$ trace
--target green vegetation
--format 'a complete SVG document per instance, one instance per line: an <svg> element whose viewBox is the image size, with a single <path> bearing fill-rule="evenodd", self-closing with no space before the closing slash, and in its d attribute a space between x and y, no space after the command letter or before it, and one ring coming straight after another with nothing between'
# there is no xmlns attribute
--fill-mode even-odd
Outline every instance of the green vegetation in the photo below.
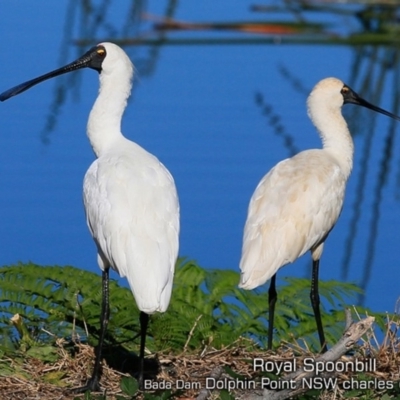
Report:
<svg viewBox="0 0 400 400"><path fill-rule="evenodd" d="M13 362L0 362L0 377L18 374L24 379L31 379L23 365L26 359L35 359L45 363L55 363L60 357L60 347L74 355L74 343L81 342L93 345L97 343L101 303L101 276L69 266L41 266L31 263L0 267L0 356ZM206 346L217 350L227 348L236 343L250 351L262 351L266 344L268 303L266 289L247 291L238 288L239 273L227 270L205 270L192 261L181 259L177 263L174 289L170 307L165 314L152 315L149 332L148 349L152 352L167 354L199 354ZM306 279L285 278L278 291L278 301L276 309L274 343L276 348L282 342L295 343L314 351L319 351L319 342L315 332L315 323L309 299L310 282ZM136 352L138 348L138 341L135 337L139 331L139 314L130 290L111 280L110 285L111 314L107 338L108 346L121 347ZM354 284L329 281L320 283L320 293L323 300L323 319L328 343L335 343L342 335L345 322L344 309L360 291ZM125 377L120 382L121 396L132 397L137 391L136 379ZM45 374L45 382L65 386L65 372L55 370ZM144 399L177 398L169 389L155 395L147 392ZM384 331L387 316L374 314L379 327ZM240 376L230 368L224 372ZM221 392L221 398L229 398L230 394ZM59 344L62 338L64 345Z"/></svg>
<svg viewBox="0 0 400 400"><path fill-rule="evenodd" d="M197 349L203 343L211 340L214 347L226 346L243 336L252 338L263 347L266 342L266 323L268 300L266 290L247 291L238 288L239 273L228 270L205 270L194 262L180 259L177 264L174 289L170 306L167 313L153 315L151 320L149 349L154 350L168 350L179 351L184 348ZM10 318L17 313L23 318L34 340L45 343L51 342L55 336L95 343L100 329L101 289L101 277L97 274L72 267L40 266L31 263L0 267L0 322L2 346L15 342L15 332L10 324ZM276 345L283 340L290 341L302 338L312 347L319 348L309 296L310 283L308 279L284 278L285 284L279 288L279 297L276 314ZM124 343L129 347L139 330L139 313L130 290L111 280L110 287L111 314L107 339L111 344ZM360 290L353 284L331 281L320 283L320 294L325 300L324 321L328 341L335 341L342 335L344 324L344 308ZM27 344L29 340L22 338Z"/></svg>

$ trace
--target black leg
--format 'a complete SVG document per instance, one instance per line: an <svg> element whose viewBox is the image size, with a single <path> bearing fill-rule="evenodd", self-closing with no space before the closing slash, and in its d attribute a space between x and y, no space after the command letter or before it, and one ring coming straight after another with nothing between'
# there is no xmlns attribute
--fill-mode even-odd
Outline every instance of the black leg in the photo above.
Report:
<svg viewBox="0 0 400 400"><path fill-rule="evenodd" d="M277 299L277 294L275 285L276 281L276 274L274 274L271 279L268 293L269 307L269 317L268 338L268 349L270 350L272 349L273 333L274 318L275 306Z"/></svg>
<svg viewBox="0 0 400 400"><path fill-rule="evenodd" d="M100 387L99 383L101 375L101 362L102 348L109 319L109 268L106 268L102 274L102 307L100 319L100 333L99 342L96 351L95 363L92 375L91 377L85 386L74 390L75 393L82 393L88 391L100 391Z"/></svg>
<svg viewBox="0 0 400 400"><path fill-rule="evenodd" d="M323 329L320 311L320 301L318 287L319 263L319 259L317 260L313 260L312 274L311 287L310 298L316 321L318 333L321 345L321 352L326 352L327 348Z"/></svg>
<svg viewBox="0 0 400 400"><path fill-rule="evenodd" d="M140 334L141 338L140 347L140 368L138 381L140 390L141 389L143 389L144 371L144 356L145 346L146 336L149 318L149 315L143 312L140 312L140 322L141 330Z"/></svg>

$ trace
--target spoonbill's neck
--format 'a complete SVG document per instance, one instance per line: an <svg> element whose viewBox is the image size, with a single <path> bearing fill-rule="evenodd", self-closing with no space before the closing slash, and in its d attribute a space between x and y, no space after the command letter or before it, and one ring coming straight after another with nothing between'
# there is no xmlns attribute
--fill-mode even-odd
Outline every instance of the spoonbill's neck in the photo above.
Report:
<svg viewBox="0 0 400 400"><path fill-rule="evenodd" d="M121 127L121 122L122 116L127 104L127 100L130 94L132 85L132 73L129 71L120 71L117 69L110 73L101 72L100 77L100 87L98 96L90 113L87 128L87 134L93 149L97 157L109 149L115 141L122 138Z"/></svg>
<svg viewBox="0 0 400 400"><path fill-rule="evenodd" d="M322 106L320 103L317 108L309 105L309 115L321 138L324 150L328 152L337 162L346 178L347 179L351 172L353 165L354 144L346 122L341 112L341 108L335 108L328 106Z"/></svg>

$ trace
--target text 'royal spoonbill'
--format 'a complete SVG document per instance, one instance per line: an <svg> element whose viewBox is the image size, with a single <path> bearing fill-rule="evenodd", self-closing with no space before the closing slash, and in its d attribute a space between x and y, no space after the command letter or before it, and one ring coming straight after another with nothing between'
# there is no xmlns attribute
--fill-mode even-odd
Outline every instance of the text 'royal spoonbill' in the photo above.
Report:
<svg viewBox="0 0 400 400"><path fill-rule="evenodd" d="M175 264L178 252L179 218L179 206L177 192L172 176L159 160L138 145L123 136L120 129L122 115L131 91L133 72L133 65L124 51L113 43L102 43L92 48L77 60L63 67L17 86L1 94L0 98L1 102L20 93L45 80L86 67L96 70L100 75L100 91L88 119L87 134L97 159L90 166L84 178L83 197L88 226L97 247L98 255L98 263L102 271L102 290L103 296L101 316L101 329L93 374L86 386L77 390L99 390L102 348L109 317L109 267L113 268L122 277L126 276L140 312L141 334L139 384L143 386L144 351L149 315L156 312L165 312L170 302Z"/></svg>
<svg viewBox="0 0 400 400"><path fill-rule="evenodd" d="M240 263L241 275L239 287L250 290L263 284L270 279L269 302L268 349L272 348L274 314L277 295L275 284L278 269L295 260L310 249L313 261L310 298L316 321L319 338L323 352L327 350L320 312L318 286L319 261L323 250L324 242L337 221L342 208L347 180L352 170L353 158L353 142L345 120L340 112L343 104L357 104L399 120L400 117L371 104L362 98L349 87L336 78L328 78L318 82L307 99L308 113L322 140L323 148L303 151L291 158L281 161L266 174L258 185L250 201L244 232L242 255Z"/></svg>

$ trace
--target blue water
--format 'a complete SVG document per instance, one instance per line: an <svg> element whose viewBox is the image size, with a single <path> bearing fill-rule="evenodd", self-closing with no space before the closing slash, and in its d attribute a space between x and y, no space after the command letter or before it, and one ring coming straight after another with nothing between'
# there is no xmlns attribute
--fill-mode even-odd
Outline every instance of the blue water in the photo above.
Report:
<svg viewBox="0 0 400 400"><path fill-rule="evenodd" d="M125 47L138 68L134 91L122 123L125 135L156 155L168 168L175 178L181 205L180 255L195 259L204 267L238 269L243 228L249 200L259 180L277 162L289 156L291 151L276 132L276 126L281 125L284 133L293 138L293 147L299 150L320 146L320 141L306 114L305 99L315 83L328 76L337 76L359 92L362 87L362 77L354 73L356 50L346 47L293 45L162 46L150 75L144 66L150 48ZM87 117L98 90L98 76L93 70L79 72L58 116L53 130L43 133L58 84L70 82L68 77L44 83L0 105L1 130L0 135L0 234L1 240L0 265L30 260L40 264L72 265L94 271L98 270L94 245L87 229L81 200L82 178L94 157L85 134ZM386 136L392 120L348 105L345 111L354 135L356 149L354 169L348 184L347 195L341 217L327 240L321 262L321 278L362 282L367 262L371 260L371 275L365 282L366 292L365 304L377 311L392 311L400 292L397 278L400 213L398 178L400 127L396 126L387 179L381 191L378 213L374 214L373 207ZM6 2L0 3L1 25L0 92L58 67L76 58L81 52L70 41L64 43L66 3L37 1L19 6ZM241 2L209 2L207 6L181 2L176 18L193 21L255 18ZM381 98L365 97L383 107L393 111L393 71L385 73L385 89ZM348 270L345 276L342 268L356 203L360 208ZM309 276L310 256L306 255L293 265L284 268L279 275ZM272 108L266 116L255 99L258 92ZM356 192L363 170L366 174L362 203ZM108 18L117 26L122 11L116 5ZM371 153L364 164L368 130L372 127ZM298 91L282 71L286 70L302 84ZM158 2L150 3L153 14L160 14L163 9ZM371 222L378 216L377 231L371 233ZM79 38L78 27L72 27L73 37ZM367 58L360 71L366 71L369 62ZM99 32L96 41L101 41L106 34ZM39 7L41 17L33 18Z"/></svg>

